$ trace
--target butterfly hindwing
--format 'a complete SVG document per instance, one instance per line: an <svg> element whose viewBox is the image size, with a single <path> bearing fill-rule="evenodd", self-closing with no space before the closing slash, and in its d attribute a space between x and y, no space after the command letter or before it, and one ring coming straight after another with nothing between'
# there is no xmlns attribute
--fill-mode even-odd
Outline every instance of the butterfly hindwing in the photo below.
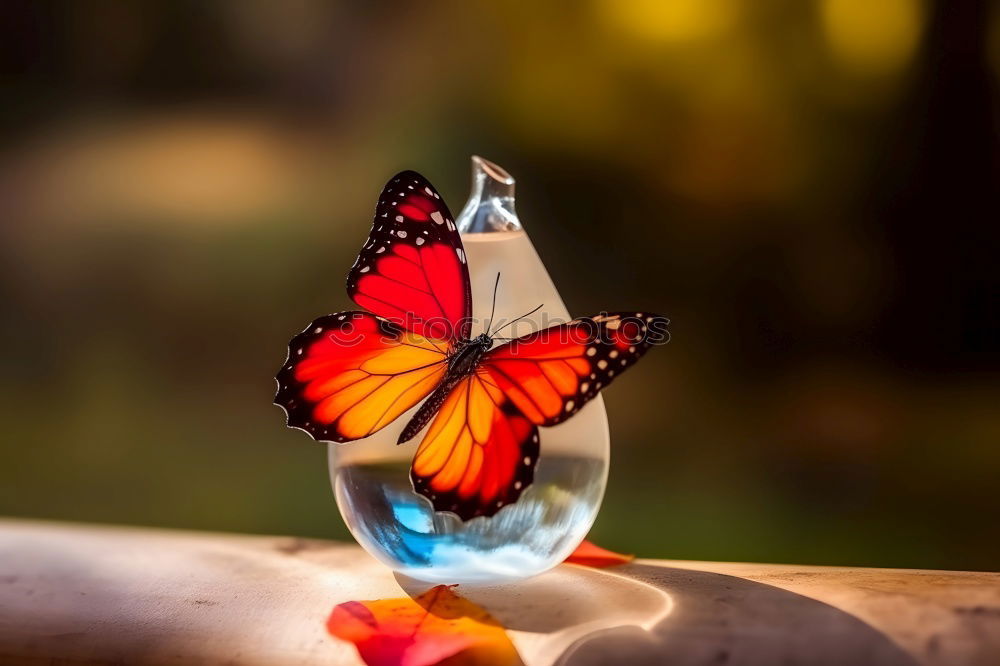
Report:
<svg viewBox="0 0 1000 666"><path fill-rule="evenodd" d="M348 294L357 305L395 322L415 333L452 342L468 338L471 327L471 289L465 252L453 218L441 197L425 178L412 171L404 171L391 178L381 193L370 234L348 275L347 286Z"/></svg>
<svg viewBox="0 0 1000 666"><path fill-rule="evenodd" d="M434 390L445 374L447 341L433 339L405 330L393 323L366 312L348 311L325 316L316 320L290 342L288 359L277 375L279 388L274 401L287 412L289 426L303 429L318 441L344 442L365 437L382 428Z"/></svg>
<svg viewBox="0 0 1000 666"><path fill-rule="evenodd" d="M528 419L540 426L553 426L569 418L619 375L630 367L654 344L666 341L668 320L658 315L641 312L618 312L579 319L518 338L488 352L482 362L482 367L500 389Z"/></svg>
<svg viewBox="0 0 1000 666"><path fill-rule="evenodd" d="M539 450L538 428L523 415L484 373L475 373L459 381L445 399L418 448L411 467L411 478L415 489L429 499L436 510L456 513L463 521L480 516L491 516L504 506L517 501L523 490L532 483Z"/></svg>

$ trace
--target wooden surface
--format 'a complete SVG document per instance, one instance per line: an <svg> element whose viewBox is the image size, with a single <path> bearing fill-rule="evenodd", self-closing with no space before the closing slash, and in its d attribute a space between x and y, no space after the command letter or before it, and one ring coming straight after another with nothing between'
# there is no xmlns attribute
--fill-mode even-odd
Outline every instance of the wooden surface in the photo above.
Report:
<svg viewBox="0 0 1000 666"><path fill-rule="evenodd" d="M523 583L498 587L459 587L455 591L487 608L506 627L526 664L742 664L1000 665L1000 574L641 560L615 569L596 570L566 565ZM260 537L59 524L0 520L0 663L229 664L280 666L287 664L358 664L355 648L326 635L323 622L336 604L346 601L397 597L421 592L427 586L397 577L353 545L280 537Z"/></svg>

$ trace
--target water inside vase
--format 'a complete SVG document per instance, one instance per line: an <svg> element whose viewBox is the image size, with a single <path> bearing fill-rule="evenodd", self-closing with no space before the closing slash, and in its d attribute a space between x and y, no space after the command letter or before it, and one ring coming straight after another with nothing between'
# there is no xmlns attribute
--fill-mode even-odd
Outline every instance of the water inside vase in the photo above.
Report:
<svg viewBox="0 0 1000 666"><path fill-rule="evenodd" d="M564 456L542 457L536 471L536 479L516 503L505 508L492 518L478 518L464 524L456 515L434 511L429 501L414 492L409 480L409 462L347 465L337 468L334 482L338 503L354 535L367 550L390 567L413 578L442 583L494 583L524 578L546 570L566 557L590 528L603 493L604 462L596 459Z"/></svg>

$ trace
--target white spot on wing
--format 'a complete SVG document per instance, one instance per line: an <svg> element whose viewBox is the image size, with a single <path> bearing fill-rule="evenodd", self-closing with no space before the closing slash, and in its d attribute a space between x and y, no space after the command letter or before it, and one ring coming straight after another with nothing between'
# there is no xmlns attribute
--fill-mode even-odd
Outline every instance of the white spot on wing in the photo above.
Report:
<svg viewBox="0 0 1000 666"><path fill-rule="evenodd" d="M466 263L466 256L464 250L461 248L456 248L456 253L461 263Z"/></svg>
<svg viewBox="0 0 1000 666"><path fill-rule="evenodd" d="M437 224L443 224L444 220L443 215L438 211L433 211L430 215L431 219Z"/></svg>

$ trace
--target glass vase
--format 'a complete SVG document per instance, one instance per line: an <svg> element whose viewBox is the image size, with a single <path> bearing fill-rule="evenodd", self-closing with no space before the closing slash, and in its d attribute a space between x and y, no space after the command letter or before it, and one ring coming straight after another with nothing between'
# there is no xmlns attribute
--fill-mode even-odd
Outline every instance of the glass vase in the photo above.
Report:
<svg viewBox="0 0 1000 666"><path fill-rule="evenodd" d="M554 428L540 428L540 454L532 485L514 502L491 517L479 517L464 522L454 514L434 511L429 501L414 491L409 476L409 466L423 433L401 446L395 442L415 408L369 438L345 444L329 444L329 467L337 503L344 520L356 540L369 553L393 569L412 578L439 583L495 583L526 578L543 572L562 562L586 536L596 516L605 490L609 458L609 434L603 399L598 395L572 418ZM472 165L472 194L456 221L462 235L472 283L474 325L472 335L478 335L490 317L497 272L501 277L496 293L495 324L510 321L542 303L541 309L503 331L505 336L521 335L571 319L564 304L516 214L514 204L514 179L498 166L475 156Z"/></svg>

